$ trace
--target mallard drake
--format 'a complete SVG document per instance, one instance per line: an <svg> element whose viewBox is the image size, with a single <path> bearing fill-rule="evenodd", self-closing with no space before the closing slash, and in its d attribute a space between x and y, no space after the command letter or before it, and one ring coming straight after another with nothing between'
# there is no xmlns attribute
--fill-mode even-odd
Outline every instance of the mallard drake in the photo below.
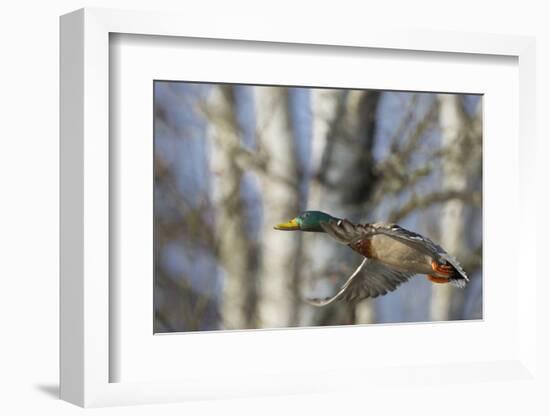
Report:
<svg viewBox="0 0 550 416"><path fill-rule="evenodd" d="M466 274L456 259L428 238L391 223L354 224L347 220L334 217L321 211L306 211L293 219L274 227L276 230L314 232L326 233L340 243L347 245L353 250L365 257L363 261L334 296L326 298L305 299L316 306L324 306L341 299L352 302L371 297L374 298L395 290L399 285L418 273L424 275L432 282L441 284L446 283L463 288L469 280ZM363 273L359 274L363 268Z"/></svg>

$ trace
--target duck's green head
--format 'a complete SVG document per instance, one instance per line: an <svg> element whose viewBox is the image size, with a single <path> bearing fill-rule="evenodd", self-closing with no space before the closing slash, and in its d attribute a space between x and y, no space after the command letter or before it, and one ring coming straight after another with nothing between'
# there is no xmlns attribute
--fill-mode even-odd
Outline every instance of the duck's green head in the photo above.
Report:
<svg viewBox="0 0 550 416"><path fill-rule="evenodd" d="M325 231L321 228L321 223L333 220L337 220L339 219L320 211L305 211L293 219L285 223L280 224L274 227L276 230L291 231L323 232Z"/></svg>

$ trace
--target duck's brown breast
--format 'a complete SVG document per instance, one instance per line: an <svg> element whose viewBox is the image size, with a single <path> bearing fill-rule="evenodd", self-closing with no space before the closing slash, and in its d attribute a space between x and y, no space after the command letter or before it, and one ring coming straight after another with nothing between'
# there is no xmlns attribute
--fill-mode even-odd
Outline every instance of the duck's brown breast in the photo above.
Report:
<svg viewBox="0 0 550 416"><path fill-rule="evenodd" d="M348 245L353 249L353 250L364 256L368 258L374 258L372 250L371 238L369 237L370 238L365 238L354 242Z"/></svg>

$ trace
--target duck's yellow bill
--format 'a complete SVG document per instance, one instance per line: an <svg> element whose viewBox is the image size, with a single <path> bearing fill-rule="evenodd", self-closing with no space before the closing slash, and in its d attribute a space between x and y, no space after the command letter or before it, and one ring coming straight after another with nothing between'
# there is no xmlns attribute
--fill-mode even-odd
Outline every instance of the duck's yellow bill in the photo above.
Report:
<svg viewBox="0 0 550 416"><path fill-rule="evenodd" d="M296 219L293 219L289 221L275 226L274 229L288 231L297 230L301 229Z"/></svg>

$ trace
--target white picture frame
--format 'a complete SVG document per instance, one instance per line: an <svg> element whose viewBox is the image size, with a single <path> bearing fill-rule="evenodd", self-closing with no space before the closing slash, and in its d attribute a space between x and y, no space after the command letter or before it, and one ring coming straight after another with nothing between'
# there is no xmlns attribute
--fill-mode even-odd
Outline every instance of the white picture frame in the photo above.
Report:
<svg viewBox="0 0 550 416"><path fill-rule="evenodd" d="M362 29L360 33L348 32L327 35L322 27L313 26L305 33L301 30L251 22L235 31L231 24L222 19L211 25L177 14L97 9L83 9L61 17L61 360L61 398L81 406L101 406L190 400L199 398L248 397L260 395L310 393L368 388L373 391L399 380L400 388L409 388L414 384L448 383L451 378L462 383L480 383L486 380L526 381L536 382L536 321L535 284L523 285L512 292L515 297L515 331L510 337L518 344L489 361L485 355L479 360L456 362L450 357L438 358L437 363L420 360L414 365L392 367L386 365L351 368L344 364L320 371L284 368L256 373L242 371L245 376L214 369L204 376L196 373L188 377L152 377L150 381L113 381L112 369L119 357L110 340L114 336L110 313L116 309L111 294L115 290L109 280L113 265L109 250L111 219L110 173L114 169L109 146L109 120L110 74L109 70L110 34L121 34L279 43L281 49L290 44L319 46L328 45L335 50L342 48L400 50L438 55L466 54L475 60L477 55L507 56L517 59L519 92L518 115L519 132L514 133L518 147L518 188L513 190L519 203L508 208L516 212L519 225L514 231L518 243L517 257L513 258L507 272L515 284L518 272L517 265L522 260L522 276L536 276L534 262L524 261L530 257L526 241L535 241L535 217L524 213L534 212L534 192L529 179L534 168L535 114L535 40L528 37L482 34L378 31L374 29ZM297 342L306 342L321 332L294 330L283 335L271 333L269 342L276 343L279 336L292 337ZM327 328L318 340L321 344L338 334ZM344 330L359 337L367 328L356 327ZM421 329L402 326L412 337ZM245 335L234 337L236 343L243 342ZM459 326L449 331L463 331Z"/></svg>

